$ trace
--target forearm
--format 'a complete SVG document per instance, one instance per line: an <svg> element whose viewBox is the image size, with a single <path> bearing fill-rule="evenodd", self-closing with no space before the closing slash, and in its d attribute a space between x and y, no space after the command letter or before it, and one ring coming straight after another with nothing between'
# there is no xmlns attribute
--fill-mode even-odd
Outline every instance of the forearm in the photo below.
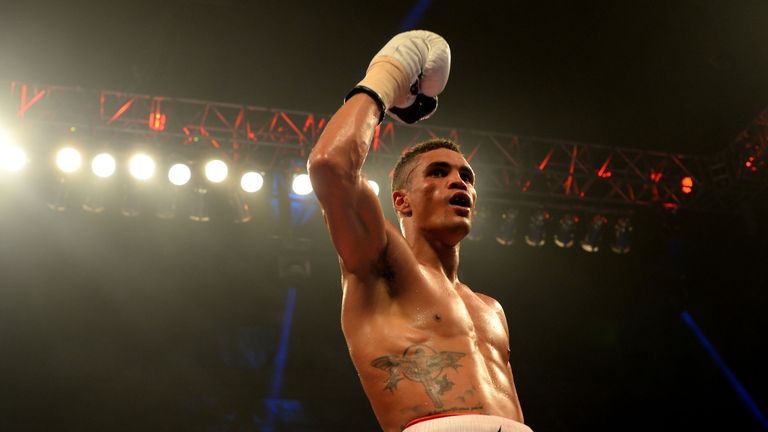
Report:
<svg viewBox="0 0 768 432"><path fill-rule="evenodd" d="M310 155L308 162L308 168L310 176L317 177L321 171L331 170L338 175L353 177L358 177L370 147L373 134L380 118L380 110L376 102L366 94L358 94L351 97L336 113L330 120Z"/></svg>

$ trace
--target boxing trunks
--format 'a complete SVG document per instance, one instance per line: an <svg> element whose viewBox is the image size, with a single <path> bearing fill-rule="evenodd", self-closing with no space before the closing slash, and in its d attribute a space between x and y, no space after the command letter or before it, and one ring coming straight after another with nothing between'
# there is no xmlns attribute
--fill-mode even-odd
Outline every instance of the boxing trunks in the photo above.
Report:
<svg viewBox="0 0 768 432"><path fill-rule="evenodd" d="M467 414L453 415L449 414L419 418L409 422L403 432L511 432L532 432L532 430L526 425L507 418L489 415L471 414Z"/></svg>

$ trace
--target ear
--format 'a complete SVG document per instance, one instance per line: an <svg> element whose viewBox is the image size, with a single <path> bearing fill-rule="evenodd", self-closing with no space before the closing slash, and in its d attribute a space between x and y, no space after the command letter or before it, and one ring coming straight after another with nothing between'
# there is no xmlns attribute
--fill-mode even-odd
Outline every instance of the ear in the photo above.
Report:
<svg viewBox="0 0 768 432"><path fill-rule="evenodd" d="M399 215L407 217L411 216L412 212L407 194L401 190L397 190L392 193L393 205L396 212Z"/></svg>

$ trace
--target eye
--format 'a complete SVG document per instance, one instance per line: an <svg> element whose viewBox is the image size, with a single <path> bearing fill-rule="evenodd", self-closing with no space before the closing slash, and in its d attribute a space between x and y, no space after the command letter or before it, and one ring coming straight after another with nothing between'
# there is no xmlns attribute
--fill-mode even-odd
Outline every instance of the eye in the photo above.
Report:
<svg viewBox="0 0 768 432"><path fill-rule="evenodd" d="M474 177L472 173L468 171L462 171L460 175L462 180L468 183L473 184L474 184Z"/></svg>
<svg viewBox="0 0 768 432"><path fill-rule="evenodd" d="M444 177L445 175L445 170L438 168L434 169L433 169L428 172L428 176L433 177Z"/></svg>

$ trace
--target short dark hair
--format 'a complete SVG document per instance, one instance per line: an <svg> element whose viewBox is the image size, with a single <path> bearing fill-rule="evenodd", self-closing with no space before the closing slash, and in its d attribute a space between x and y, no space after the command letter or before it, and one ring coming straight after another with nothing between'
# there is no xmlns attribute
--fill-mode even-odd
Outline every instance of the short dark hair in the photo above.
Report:
<svg viewBox="0 0 768 432"><path fill-rule="evenodd" d="M392 191L402 188L405 185L407 177L407 169L415 160L418 155L431 151L443 148L459 153L463 156L458 145L449 139L445 138L435 138L415 145L404 152L396 164L393 173L391 187Z"/></svg>

